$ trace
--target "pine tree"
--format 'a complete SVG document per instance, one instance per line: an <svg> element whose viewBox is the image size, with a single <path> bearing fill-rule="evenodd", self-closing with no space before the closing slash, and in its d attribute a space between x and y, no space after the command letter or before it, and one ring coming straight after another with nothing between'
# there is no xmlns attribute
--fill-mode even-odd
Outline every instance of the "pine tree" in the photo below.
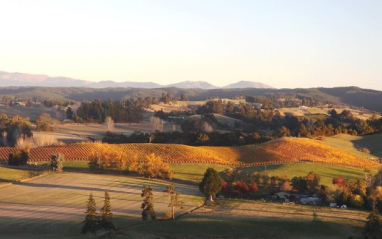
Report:
<svg viewBox="0 0 382 239"><path fill-rule="evenodd" d="M175 189L175 185L174 184L170 184L172 185L168 186L164 192L167 192L171 198L171 200L169 206L172 210L172 219L175 219L175 207L179 206L183 203L180 201L179 200L179 196L181 193L174 190Z"/></svg>
<svg viewBox="0 0 382 239"><path fill-rule="evenodd" d="M199 188L201 192L209 196L209 199L212 203L213 201L213 200L212 196L217 193L221 191L222 185L222 181L218 173L215 169L211 168L208 168L205 173L201 183L199 184Z"/></svg>
<svg viewBox="0 0 382 239"><path fill-rule="evenodd" d="M151 186L144 186L144 188L142 191L141 197L144 197L143 204L142 202L141 209L143 209L142 214L142 219L145 221L149 219L154 220L156 219L156 217L153 204L152 202L153 198L152 190Z"/></svg>
<svg viewBox="0 0 382 239"><path fill-rule="evenodd" d="M104 205L101 210L100 213L101 213L100 224L100 225L103 229L104 227L105 233L106 238L107 236L106 232L112 230L112 229L115 230L115 227L112 220L113 220L113 215L111 212L111 208L110 197L107 191L105 191L105 196Z"/></svg>
<svg viewBox="0 0 382 239"><path fill-rule="evenodd" d="M370 214L368 215L367 220L364 227L364 235L366 236L370 236L373 238L378 238L378 239L382 238L381 221L376 206L376 202L377 201L373 200L372 205L372 210Z"/></svg>
<svg viewBox="0 0 382 239"><path fill-rule="evenodd" d="M85 221L83 222L84 224L82 228L81 233L85 234L89 232L89 238L91 238L93 234L95 235L97 230L99 229L99 225L96 210L96 204L92 194L92 192L89 196L89 198L87 204L87 209L85 213L86 215Z"/></svg>

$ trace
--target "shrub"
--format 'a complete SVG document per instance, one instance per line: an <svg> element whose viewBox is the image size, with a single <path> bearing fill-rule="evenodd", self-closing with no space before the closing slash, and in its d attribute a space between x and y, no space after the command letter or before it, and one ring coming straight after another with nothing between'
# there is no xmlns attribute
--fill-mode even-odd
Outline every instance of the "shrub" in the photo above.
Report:
<svg viewBox="0 0 382 239"><path fill-rule="evenodd" d="M228 183L224 180L222 178L222 191L225 192L229 192L229 190Z"/></svg>
<svg viewBox="0 0 382 239"><path fill-rule="evenodd" d="M27 151L17 151L10 154L9 155L8 164L11 165L18 166L27 164L27 162L29 158L29 152Z"/></svg>
<svg viewBox="0 0 382 239"><path fill-rule="evenodd" d="M299 191L302 192L307 190L308 189L307 184L307 180L305 178L301 177L294 177L292 180L292 184L294 189Z"/></svg>
<svg viewBox="0 0 382 239"><path fill-rule="evenodd" d="M51 170L55 171L56 172L62 172L63 170L63 163L65 160L65 159L64 155L60 154L56 155L51 155L51 161L50 166Z"/></svg>
<svg viewBox="0 0 382 239"><path fill-rule="evenodd" d="M365 153L366 153L370 154L370 150L369 149L364 147L365 148L359 148L358 151Z"/></svg>
<svg viewBox="0 0 382 239"><path fill-rule="evenodd" d="M280 189L280 190L284 191L288 191L292 190L292 186L290 184L289 180L285 180Z"/></svg>
<svg viewBox="0 0 382 239"><path fill-rule="evenodd" d="M168 211L164 213L160 218L161 220L165 220L172 219L172 212Z"/></svg>
<svg viewBox="0 0 382 239"><path fill-rule="evenodd" d="M357 208L362 208L363 204L364 206L364 201L362 197L363 196L357 195L353 195L355 194L351 195L350 195L348 199L349 203L349 206Z"/></svg>
<svg viewBox="0 0 382 239"><path fill-rule="evenodd" d="M346 185L346 184L345 180L341 177L337 178L333 178L332 183L333 184L339 187L345 187Z"/></svg>
<svg viewBox="0 0 382 239"><path fill-rule="evenodd" d="M259 189L257 183L255 182L253 182L250 189L251 192L258 192Z"/></svg>

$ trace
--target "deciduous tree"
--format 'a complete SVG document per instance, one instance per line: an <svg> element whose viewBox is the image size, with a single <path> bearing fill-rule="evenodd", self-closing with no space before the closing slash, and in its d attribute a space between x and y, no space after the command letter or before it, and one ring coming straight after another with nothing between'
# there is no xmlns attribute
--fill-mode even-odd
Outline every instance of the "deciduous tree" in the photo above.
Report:
<svg viewBox="0 0 382 239"><path fill-rule="evenodd" d="M181 193L174 190L175 188L175 184L171 184L170 186L167 186L166 190L164 192L168 193L171 198L171 200L169 206L172 210L172 219L175 219L175 207L177 207L181 205L182 203L183 202L179 201L179 197Z"/></svg>
<svg viewBox="0 0 382 239"><path fill-rule="evenodd" d="M163 162L162 158L160 156L156 156L153 152L152 154L148 155L145 162L138 166L138 174L148 178L155 178L159 177L164 178L171 178L173 174L173 172L170 168L169 164Z"/></svg>

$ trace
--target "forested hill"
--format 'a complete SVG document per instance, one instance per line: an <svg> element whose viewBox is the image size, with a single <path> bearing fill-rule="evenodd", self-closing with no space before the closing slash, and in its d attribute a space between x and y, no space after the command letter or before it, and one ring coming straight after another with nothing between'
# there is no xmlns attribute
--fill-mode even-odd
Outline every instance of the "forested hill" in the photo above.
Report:
<svg viewBox="0 0 382 239"><path fill-rule="evenodd" d="M181 94L185 94L191 100L203 100L214 97L225 98L231 98L241 96L255 96L274 95L278 97L286 97L290 96L303 97L311 97L324 103L345 104L361 107L379 112L382 112L382 91L371 90L353 87L319 88L297 89L257 89L253 88L241 89L214 89L210 90L196 89L165 88L151 89L127 88L102 88L104 89L65 87L4 87L0 89L0 97L7 96L13 97L17 96L18 99L32 99L37 98L40 100L50 99L85 100L101 99L105 100L109 99L118 100L141 97L142 98L149 96L154 97L161 97L163 92L169 93L173 96L180 97Z"/></svg>

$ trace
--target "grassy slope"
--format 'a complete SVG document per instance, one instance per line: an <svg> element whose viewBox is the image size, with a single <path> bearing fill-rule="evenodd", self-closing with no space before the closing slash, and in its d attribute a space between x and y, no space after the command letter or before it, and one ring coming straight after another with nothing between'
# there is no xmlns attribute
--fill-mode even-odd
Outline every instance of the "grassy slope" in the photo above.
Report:
<svg viewBox="0 0 382 239"><path fill-rule="evenodd" d="M171 164L171 168L175 173L172 179L183 181L197 183L199 183L202 179L206 170L209 166L213 168L219 172L221 172L229 168L225 166L215 165L197 164L199 165L191 164L173 164L172 166Z"/></svg>
<svg viewBox="0 0 382 239"><path fill-rule="evenodd" d="M362 136L353 136L345 134L341 134L343 135L339 135L332 137L327 137L323 142L330 146L337 147L358 155L362 157L371 157L375 156L378 157L382 157L382 134L377 134ZM368 148L371 152L371 154L368 154L360 152L356 149L364 147Z"/></svg>
<svg viewBox="0 0 382 239"><path fill-rule="evenodd" d="M351 180L356 181L364 178L364 170L360 168L356 168L340 166L332 165L324 165L309 163L305 163L303 164L292 164L274 165L270 165L266 167L266 171L270 176L285 175L289 178L297 177L301 176L305 176L312 171L318 174L321 178L321 184L327 185L331 185L333 177L342 177L347 180ZM256 171L259 172L264 172L265 168L264 166L259 166L257 167L251 167L242 169L244 173L248 172L249 175ZM373 169L372 174L374 174L378 171L374 170Z"/></svg>

